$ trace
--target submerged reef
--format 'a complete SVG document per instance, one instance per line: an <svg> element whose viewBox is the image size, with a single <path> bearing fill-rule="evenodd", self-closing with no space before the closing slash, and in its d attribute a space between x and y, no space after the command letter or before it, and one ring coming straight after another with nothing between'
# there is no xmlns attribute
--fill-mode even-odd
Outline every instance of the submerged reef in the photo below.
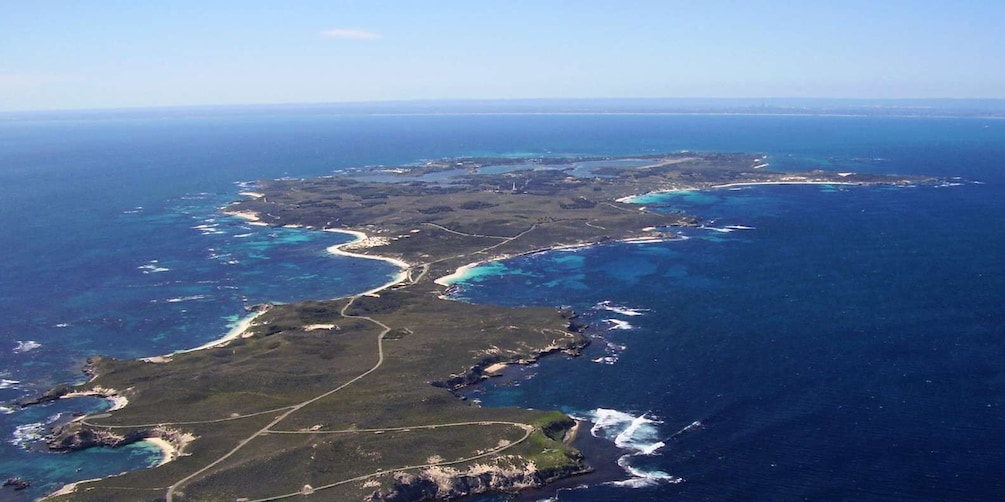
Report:
<svg viewBox="0 0 1005 502"><path fill-rule="evenodd" d="M261 181L254 192L223 210L261 225L296 226L355 234L356 241L331 248L330 252L386 260L402 268L400 275L377 289L349 297L284 305L260 305L231 336L196 349L137 361L93 357L86 384L59 387L22 405L32 405L77 394L119 398L122 408L76 419L51 433L47 444L54 450L115 447L141 440L164 440L173 460L151 469L68 486L51 497L63 500L269 500L291 496L324 500L421 500L454 498L477 493L517 491L589 471L589 460L571 445L577 422L557 411L483 408L459 398L454 391L491 377L506 364L527 364L557 351L575 357L589 342L584 325L570 309L551 306L504 307L451 300L450 289L473 265L528 253L618 241L643 242L676 238L675 227L701 224L700 216L653 210L631 203L630 196L659 191L764 183L908 184L928 181L923 178L822 172L784 173L769 171L761 155L686 152L633 157L481 158L450 159L323 178Z"/></svg>

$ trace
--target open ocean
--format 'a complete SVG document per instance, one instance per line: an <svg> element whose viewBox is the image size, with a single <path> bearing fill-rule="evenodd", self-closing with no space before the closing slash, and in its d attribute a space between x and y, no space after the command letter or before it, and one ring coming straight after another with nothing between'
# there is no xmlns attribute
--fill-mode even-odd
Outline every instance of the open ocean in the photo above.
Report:
<svg viewBox="0 0 1005 502"><path fill-rule="evenodd" d="M35 498L65 483L155 465L158 451L143 445L59 455L40 451L37 439L50 423L107 405L99 399L75 399L19 410L12 403L64 382L80 381L86 356L145 357L190 348L220 337L243 316L245 305L345 296L386 282L397 270L387 263L328 255L326 247L350 238L342 234L256 227L217 212L256 179L327 175L346 168L466 155L625 155L687 150L765 153L772 168L936 175L951 181L940 186L901 188L818 186L763 186L650 196L639 203L667 205L708 219L707 227L682 230L687 239L651 244L617 244L527 256L475 269L456 294L464 301L518 305L571 305L595 326L595 341L582 358L548 357L507 382L485 386L472 394L486 406L553 407L598 423L593 432L621 448L621 481L559 492L559 500L721 500L725 499L990 500L1005 494L1005 144L1005 120L939 118L669 115L350 115L278 108L270 111L206 110L112 114L0 116L0 227L4 233L0 268L0 478L18 475L35 483L25 492L0 489L0 498Z"/></svg>

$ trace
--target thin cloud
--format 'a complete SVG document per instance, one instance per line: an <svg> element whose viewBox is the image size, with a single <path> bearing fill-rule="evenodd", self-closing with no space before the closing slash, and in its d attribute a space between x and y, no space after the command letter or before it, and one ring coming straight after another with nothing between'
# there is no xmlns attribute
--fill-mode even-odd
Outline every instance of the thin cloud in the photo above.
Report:
<svg viewBox="0 0 1005 502"><path fill-rule="evenodd" d="M321 30L321 36L324 38L362 40L373 40L382 38L381 34L374 32L360 29L348 28L337 28L333 29Z"/></svg>

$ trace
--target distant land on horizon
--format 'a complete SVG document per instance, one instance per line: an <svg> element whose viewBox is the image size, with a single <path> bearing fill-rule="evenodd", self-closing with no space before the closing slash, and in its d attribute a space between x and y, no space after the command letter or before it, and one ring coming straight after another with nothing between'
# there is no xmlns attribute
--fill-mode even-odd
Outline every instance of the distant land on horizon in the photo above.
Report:
<svg viewBox="0 0 1005 502"><path fill-rule="evenodd" d="M370 101L352 102L227 105L206 105L96 109L34 110L0 112L0 119L47 118L79 118L93 116L117 116L148 115L153 112L171 115L188 115L201 112L240 114L272 113L277 111L334 114L561 114L605 114L722 114L895 116L1005 118L1005 99L936 98L926 99L788 98L581 98L571 99L542 98L538 99L493 99Z"/></svg>

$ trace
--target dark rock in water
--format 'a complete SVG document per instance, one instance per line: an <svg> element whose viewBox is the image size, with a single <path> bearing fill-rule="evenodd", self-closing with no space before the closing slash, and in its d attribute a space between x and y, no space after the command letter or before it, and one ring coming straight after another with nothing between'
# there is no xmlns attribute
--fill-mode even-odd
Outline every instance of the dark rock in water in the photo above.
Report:
<svg viewBox="0 0 1005 502"><path fill-rule="evenodd" d="M259 313L268 311L273 305L269 303L259 303L253 305L245 306L244 309L247 312L252 312Z"/></svg>
<svg viewBox="0 0 1005 502"><path fill-rule="evenodd" d="M18 477L11 477L6 479L2 485L4 488L9 486L14 488L14 490L23 490L31 486L31 481Z"/></svg>
<svg viewBox="0 0 1005 502"><path fill-rule="evenodd" d="M568 322L567 329L571 332L578 333L582 333L588 326L588 324L578 321L574 319L570 319L569 324Z"/></svg>
<svg viewBox="0 0 1005 502"><path fill-rule="evenodd" d="M579 317L579 314L574 311L571 307L563 307L559 309L560 315L565 319L575 319Z"/></svg>
<svg viewBox="0 0 1005 502"><path fill-rule="evenodd" d="M73 386L64 384L53 388L39 396L22 400L18 402L19 406L24 407L55 401L73 391Z"/></svg>

